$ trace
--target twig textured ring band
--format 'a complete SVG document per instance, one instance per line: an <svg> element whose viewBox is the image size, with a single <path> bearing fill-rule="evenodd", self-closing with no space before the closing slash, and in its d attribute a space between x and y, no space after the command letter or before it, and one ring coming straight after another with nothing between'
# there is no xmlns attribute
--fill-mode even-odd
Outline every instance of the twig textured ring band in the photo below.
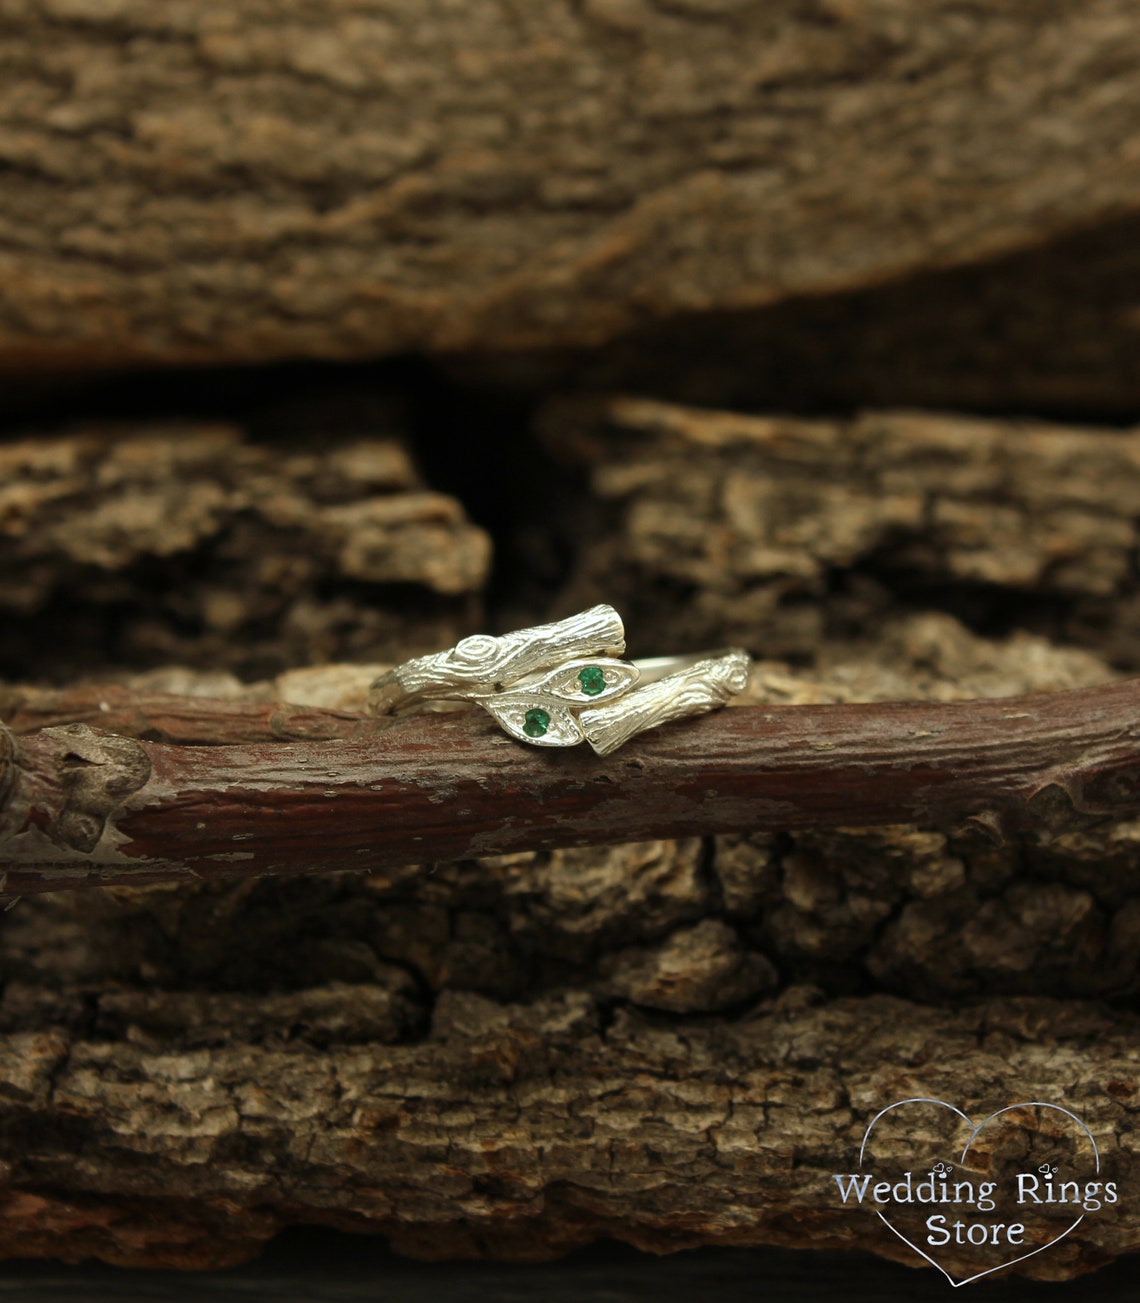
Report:
<svg viewBox="0 0 1140 1303"><path fill-rule="evenodd" d="M412 659L384 674L371 685L367 707L374 714L398 713L430 699L463 699L479 703L513 738L531 745L565 747L587 741L599 755L607 755L639 732L718 708L746 685L750 660L748 653L738 648L637 661L624 660L625 638L622 620L612 606L602 604L563 620L498 636L476 635L463 639L451 650Z"/></svg>

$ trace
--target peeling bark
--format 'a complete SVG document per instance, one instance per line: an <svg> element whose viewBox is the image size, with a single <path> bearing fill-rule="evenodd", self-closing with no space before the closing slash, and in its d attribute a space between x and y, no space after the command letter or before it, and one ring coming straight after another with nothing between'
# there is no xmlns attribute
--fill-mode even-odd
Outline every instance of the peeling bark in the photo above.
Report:
<svg viewBox="0 0 1140 1303"><path fill-rule="evenodd" d="M277 1229L300 1221L377 1232L416 1256L548 1257L605 1235L661 1252L702 1243L856 1248L913 1260L872 1215L835 1205L830 1174L849 1170L874 1111L906 1095L937 1094L977 1116L1022 1098L1055 1099L1087 1120L1102 1145L1105 1177L1135 1186L1130 1108L1138 1088L1130 1001L1139 987L1137 687L1092 653L1025 633L987 641L950 618L883 602L874 637L847 612L847 639L816 644L810 667L760 660L742 705L638 739L606 761L570 752L549 758L501 740L492 722L466 710L388 722L362 713L368 686L384 664L319 666L245 686L224 671L177 669L59 688L8 685L0 696L0 811L11 912L0 915L0 1252L198 1267L248 1259ZM562 455L590 460L610 530L594 536L640 654L674 649L736 614L756 648L769 651L778 617L736 599L769 582L828 613L828 570L872 571L887 544L920 576L946 572L965 585L980 571L1003 594L1026 582L1066 607L1126 597L1135 435L885 414L850 423L770 421L625 401L574 425L565 408L545 418ZM1019 1269L1068 1279L1138 1246L1136 1216L1127 1201ZM52 500L59 469L44 463L31 539L98 539L82 493ZM691 623L661 628L635 602L650 584L664 594L686 564L701 603L660 606L658 620L689 610ZM1036 1120L993 1160L1057 1154L1060 1141ZM241 456L284 493L281 457L237 443ZM899 530L898 506L911 494L925 502L912 534ZM929 1161L930 1128L916 1126L895 1139ZM786 569L754 574L756 550L777 549ZM147 491L161 497L187 471L162 471ZM214 467L205 477L249 496L255 490ZM588 556L578 583L597 582L601 565ZM61 545L43 575L66 573Z"/></svg>
<svg viewBox="0 0 1140 1303"><path fill-rule="evenodd" d="M605 598L625 611L632 639L697 649L715 641L738 641L767 655L825 658L834 640L874 640L903 604L942 605L994 624L1034 629L1060 642L1082 643L1120 667L1140 667L1140 595L1133 561L1139 546L1134 505L1140 498L1140 433L1019 420L998 421L924 412L869 412L850 420L806 420L694 409L648 399L618 398L552 401L539 417L538 430L554 454L588 472L596 507L577 573L558 601L569 608Z"/></svg>
<svg viewBox="0 0 1140 1303"><path fill-rule="evenodd" d="M427 490L399 438L326 439L320 449L272 447L247 441L235 426L140 422L0 445L0 613L7 615L0 670L33 664L37 675L68 680L127 664L182 662L254 675L361 652L377 658L420 638L426 649L464 633L490 565L490 543L453 498Z"/></svg>
<svg viewBox="0 0 1140 1303"><path fill-rule="evenodd" d="M991 999L959 1011L928 1009L885 996L818 1004L800 994L756 1005L734 1021L708 1017L667 1024L632 1010L604 1011L582 992L558 992L526 1004L501 1004L467 992L438 999L427 1035L404 1044L385 1044L364 1007L333 1041L319 1011L322 997L351 1006L350 989L263 1000L260 1031L253 1042L238 1033L247 1001L238 996L100 996L91 1004L85 1027L21 1033L18 1013L6 1003L2 1066L3 1156L9 1179L0 1251L199 1267L246 1259L278 1228L298 1220L387 1234L396 1248L422 1258L473 1255L542 1260L605 1234L657 1252L710 1243L860 1248L912 1263L914 1258L869 1210L841 1206L831 1173L854 1171L864 1128L878 1109L902 1097L951 1099L978 1119L1026 1094L1074 1108L1098 1137L1102 1176L1131 1191L1137 1180L1132 1110L1138 1069L1135 1015L1075 1002ZM1127 1199L1085 1220L1062 1243L1018 1267L1039 1278L1068 1279L1140 1245L1136 1211ZM1072 1142L1028 1119L989 1154L991 1176L1050 1157L1072 1160ZM953 1138L920 1118L896 1131L892 1153L914 1153L913 1166L953 1151ZM220 1012L226 1028L220 1040L209 1025Z"/></svg>

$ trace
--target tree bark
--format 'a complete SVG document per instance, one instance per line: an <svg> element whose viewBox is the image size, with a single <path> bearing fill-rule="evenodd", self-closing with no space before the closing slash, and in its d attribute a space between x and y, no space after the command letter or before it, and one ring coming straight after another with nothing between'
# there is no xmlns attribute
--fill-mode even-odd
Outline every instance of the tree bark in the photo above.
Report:
<svg viewBox="0 0 1140 1303"><path fill-rule="evenodd" d="M875 642L907 606L939 606L979 623L1038 631L1057 643L1083 644L1118 667L1140 667L1140 598L1133 561L1140 543L1134 510L1140 495L1140 433L1025 420L992 420L925 412L868 412L851 419L796 419L697 409L648 399L608 396L550 401L539 414L536 428L554 456L588 475L592 509L577 571L558 599L568 609L605 599L621 607L638 645L700 648L712 641L738 641L773 656L795 656L826 665L834 643Z"/></svg>
<svg viewBox="0 0 1140 1303"><path fill-rule="evenodd" d="M1092 418L1133 423L1140 406L1140 377L1135 362L1140 316L1140 220L1126 216L1037 246L957 268L920 271L886 283L823 296L795 297L761 308L685 313L640 326L606 347L550 356L448 357L448 373L464 384L529 385L541 395L556 390L643 394L690 405L751 412L845 413L865 408L901 407L1017 415L1031 412L1083 423Z"/></svg>
<svg viewBox="0 0 1140 1303"><path fill-rule="evenodd" d="M997 834L1045 823L1057 831L1140 813L1140 697L1140 680L1091 689L995 701L782 707L741 706L650 732L606 759L574 749L547 755L506 739L491 720L424 714L399 722L371 740L189 747L134 740L75 724L40 730L16 742L0 822L8 894L90 885L353 868L391 869L476 855L728 832L913 823L931 828L976 820Z"/></svg>
<svg viewBox="0 0 1140 1303"><path fill-rule="evenodd" d="M0 194L0 357L8 367L273 359L596 343L648 320L696 310L742 308L857 289L1023 249L1139 210L1137 30L1125 2L1004 5L1000 12L907 0L864 8L592 0L509 11L486 2L425 15L411 0L372 0L343 13L289 0L162 11L136 0L108 8L10 0L0 13L0 160L6 178Z"/></svg>
<svg viewBox="0 0 1140 1303"><path fill-rule="evenodd" d="M322 437L320 448L254 443L233 425L155 421L76 429L66 435L0 444L0 611L9 613L0 654L0 673L65 681L120 672L125 665L181 663L258 678L295 665L363 654L375 658L402 653L411 644L429 651L470 631L490 564L490 542L454 498L427 489L398 430L385 430L382 413L370 435ZM226 675L212 691L226 691Z"/></svg>
<svg viewBox="0 0 1140 1303"><path fill-rule="evenodd" d="M836 571L882 582L884 550L922 579L941 574L966 592L979 572L1008 600L1024 584L1068 612L1093 595L1127 601L1135 435L886 413L849 421L773 421L622 400L602 409L550 408L542 425L559 456L590 467L601 508L577 520L608 572L638 655L670 650L733 619L758 651L780 625L770 594L790 592L845 637L819 641L809 666L758 660L744 704L637 739L605 761L572 752L541 756L511 742L477 712L427 714L391 724L362 713L378 664L315 667L244 686L226 672L178 668L59 688L8 685L0 695L0 809L11 911L0 915L0 1158L5 1215L0 1252L200 1266L247 1258L281 1226L300 1221L386 1233L400 1250L420 1255L550 1256L604 1234L659 1251L705 1243L854 1247L914 1260L872 1214L835 1203L833 1172L850 1172L870 1116L905 1095L936 1094L977 1117L1023 1098L1057 1100L1090 1124L1103 1148L1105 1178L1134 1186L1129 1110L1137 1085L1131 1013L1074 996L1126 1002L1140 986L1135 685L1094 654L1027 633L987 640L944 613L907 614L897 596L835 607ZM37 593L68 577L67 549L89 538L124 549L123 584L141 584L129 548L162 534L96 529L142 450L105 443L76 479L56 464L70 442L26 444L42 461L14 487L36 528L9 548L38 548ZM181 508L212 485L266 549L265 502L290 491L287 457L228 438L237 466L198 457L198 436L184 440L191 469L173 470L169 443L137 492ZM1069 1278L1137 1245L1128 1200L1016 1269ZM302 555L324 538L326 501L309 487L298 497ZM1023 1154L1054 1135L1038 1120L1009 1140ZM897 527L908 495L925 502L912 533ZM591 549L573 584L602 581ZM336 493L372 498L373 486L336 480ZM419 484L374 495L393 504L423 490Z"/></svg>
<svg viewBox="0 0 1140 1303"><path fill-rule="evenodd" d="M365 988L330 988L284 996L158 992L103 993L90 1002L80 1024L68 1025L67 999L56 998L54 1026L8 996L0 1071L4 1126L0 1147L9 1183L0 1228L0 1252L201 1268L248 1258L276 1230L298 1220L387 1234L398 1250L420 1257L482 1256L541 1260L605 1235L659 1252L705 1244L770 1244L866 1250L913 1264L915 1257L868 1209L842 1205L832 1174L856 1172L863 1132L877 1110L906 1097L945 1099L977 1119L1026 1097L1061 1102L1089 1125L1101 1153L1100 1178L1115 1181L1124 1198L1085 1218L1064 1241L1015 1269L1042 1278L1070 1279L1140 1245L1140 1224L1129 1193L1138 1179L1132 1118L1139 1069L1136 1016L1074 1001L989 999L953 1012L882 996L820 1004L801 991L730 1020L708 1017L670 1022L624 1007L610 1012L582 992L558 991L525 1004L501 1004L470 993L446 993L414 1040L390 1044L399 989L375 980ZM1002 1179L1045 1158L1076 1165L1074 1139L1029 1117L990 1152L988 1175ZM924 1172L935 1157L959 1158L952 1132L918 1116L900 1127L889 1150ZM961 1251L948 1265L978 1269ZM17 1029L32 1013L35 1031Z"/></svg>

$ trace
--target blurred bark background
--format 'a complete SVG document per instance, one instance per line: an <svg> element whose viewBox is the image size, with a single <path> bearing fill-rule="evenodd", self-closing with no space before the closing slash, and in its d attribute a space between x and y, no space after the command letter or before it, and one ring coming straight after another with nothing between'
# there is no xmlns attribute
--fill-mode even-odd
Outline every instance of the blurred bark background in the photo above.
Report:
<svg viewBox="0 0 1140 1303"><path fill-rule="evenodd" d="M783 705L993 697L1105 684L1140 670L1140 28L1124 0L974 7L914 0L581 0L535 5L263 0L153 7L138 0L4 0L0 18L0 718L21 735L88 716L101 691L107 730L153 739L155 693L204 748L218 742L201 702L225 701L287 748L322 710L353 716L378 665L609 601L622 612L634 657L738 642L756 656L749 699ZM867 1120L896 1098L936 1095L979 1117L1019 1099L1057 1100L1088 1122L1125 1199L1018 1269L1060 1280L1140 1247L1137 1147L1140 820L1120 817L1061 828L1043 807L1039 826L1008 836L970 809L951 825L748 833L500 855L410 869L100 889L23 898L0 919L0 1253L200 1267L249 1258L283 1225L307 1223L381 1232L413 1256L548 1257L606 1235L661 1252L703 1243L861 1249L914 1262L874 1217L835 1206L830 1173L851 1171Z"/></svg>

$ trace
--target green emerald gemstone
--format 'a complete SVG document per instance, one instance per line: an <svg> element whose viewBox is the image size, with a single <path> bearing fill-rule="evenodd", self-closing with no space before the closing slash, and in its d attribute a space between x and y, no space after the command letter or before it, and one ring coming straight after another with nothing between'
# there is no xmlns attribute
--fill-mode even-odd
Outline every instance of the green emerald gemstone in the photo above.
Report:
<svg viewBox="0 0 1140 1303"><path fill-rule="evenodd" d="M605 678L602 669L596 666L588 666L579 671L578 678L583 692L588 695L597 695L605 689Z"/></svg>
<svg viewBox="0 0 1140 1303"><path fill-rule="evenodd" d="M546 711L539 708L532 708L525 713L523 729L529 737L541 737L547 732L550 721L550 716Z"/></svg>

